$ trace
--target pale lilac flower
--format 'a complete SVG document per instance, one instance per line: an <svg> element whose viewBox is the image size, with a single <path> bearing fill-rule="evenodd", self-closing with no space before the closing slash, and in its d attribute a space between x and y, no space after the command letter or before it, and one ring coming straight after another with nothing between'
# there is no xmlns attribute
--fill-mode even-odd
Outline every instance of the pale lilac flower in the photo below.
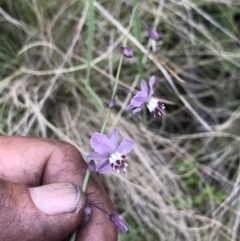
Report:
<svg viewBox="0 0 240 241"><path fill-rule="evenodd" d="M128 165L126 162L126 154L127 154L132 150L134 145L134 141L126 138L125 137L119 145L118 144L118 132L116 128L114 128L112 132L109 137L109 138L105 135L98 133L94 133L90 141L91 147L95 150L86 157L87 159L99 161L100 162L96 162L96 171L101 173L105 173L110 171L112 170L116 170L119 174L120 170L124 172L126 172L126 168Z"/></svg>
<svg viewBox="0 0 240 241"><path fill-rule="evenodd" d="M152 76L149 81L150 91L148 88L146 81L144 80L141 81L141 91L137 92L130 102L130 104L125 108L128 109L135 109L133 110L133 114L134 114L141 111L145 104L149 110L149 112L155 117L158 113L159 115L163 114L165 115L164 111L163 111L165 108L164 104L162 103L157 99L153 97L152 96L154 92L153 90L153 86L155 82L155 78L156 77Z"/></svg>
<svg viewBox="0 0 240 241"><path fill-rule="evenodd" d="M119 218L118 217L118 216L114 214L110 214L109 217L112 222L123 232L129 234L129 231L127 225Z"/></svg>

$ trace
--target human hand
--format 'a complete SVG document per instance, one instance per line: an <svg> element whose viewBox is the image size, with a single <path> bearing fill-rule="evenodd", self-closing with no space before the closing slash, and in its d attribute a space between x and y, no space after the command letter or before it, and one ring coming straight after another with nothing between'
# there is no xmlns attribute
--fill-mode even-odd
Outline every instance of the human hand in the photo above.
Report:
<svg viewBox="0 0 240 241"><path fill-rule="evenodd" d="M59 241L64 239L75 230L83 218L83 212L86 205L86 197L103 208L111 213L117 213L113 205L95 174L91 174L90 180L88 184L86 195L80 190L87 167L87 165L80 154L74 146L62 141L39 138L21 137L0 137L0 241L4 240L13 241L19 240L24 241ZM98 210L93 208L93 212L88 223L84 227L80 229L77 235L77 241L117 241L117 230L110 220L108 216Z"/></svg>

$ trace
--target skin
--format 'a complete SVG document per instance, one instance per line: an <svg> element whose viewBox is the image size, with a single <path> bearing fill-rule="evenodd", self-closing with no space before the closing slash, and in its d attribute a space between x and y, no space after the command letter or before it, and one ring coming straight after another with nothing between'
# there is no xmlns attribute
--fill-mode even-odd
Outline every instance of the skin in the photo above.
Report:
<svg viewBox="0 0 240 241"><path fill-rule="evenodd" d="M86 197L93 202L110 213L116 213L114 206L108 197L102 185L95 174L91 174L90 180L87 189L86 196L82 192L79 201L75 209L70 212L52 215L49 215L37 208L30 195L32 188L57 183L61 183L65 182L74 184L81 187L87 166L81 155L77 149L71 145L62 141L39 138L21 137L0 137L0 236L0 240L6 240L11 241L16 240L57 241L64 240L69 234L73 232L80 223L84 216L83 212L87 202ZM92 207L93 212L87 224L78 231L77 237L77 241L117 241L117 229L112 223L107 215Z"/></svg>

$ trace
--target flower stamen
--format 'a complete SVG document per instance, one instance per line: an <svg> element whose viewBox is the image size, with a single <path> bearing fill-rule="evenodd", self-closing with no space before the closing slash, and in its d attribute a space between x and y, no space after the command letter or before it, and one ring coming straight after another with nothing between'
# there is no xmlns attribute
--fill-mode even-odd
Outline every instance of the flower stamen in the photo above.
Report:
<svg viewBox="0 0 240 241"><path fill-rule="evenodd" d="M146 102L147 108L148 108L150 113L151 113L155 118L157 114L160 115L165 115L165 112L163 110L165 109L165 105L158 100L159 99L153 98L149 98Z"/></svg>
<svg viewBox="0 0 240 241"><path fill-rule="evenodd" d="M126 172L126 168L128 165L125 160L126 158L127 157L121 154L122 153L115 152L111 154L109 158L110 166L111 164L112 170L118 171L116 172L119 173L121 169L124 173Z"/></svg>

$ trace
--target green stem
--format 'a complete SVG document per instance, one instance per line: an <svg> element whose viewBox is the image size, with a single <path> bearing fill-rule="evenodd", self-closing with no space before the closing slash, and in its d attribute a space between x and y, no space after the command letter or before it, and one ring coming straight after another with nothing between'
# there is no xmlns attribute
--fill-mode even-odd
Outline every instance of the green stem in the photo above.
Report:
<svg viewBox="0 0 240 241"><path fill-rule="evenodd" d="M114 98L117 90L119 78L121 70L123 59L123 55L122 53L120 58L117 72L114 85L112 96L112 100ZM130 21L128 27L127 34L125 36L123 43L123 47L127 47L126 46L128 38L128 35L130 31L132 23L133 23L134 15L135 15L136 7L135 7L132 13Z"/></svg>
<svg viewBox="0 0 240 241"><path fill-rule="evenodd" d="M110 108L109 108L106 116L104 122L102 126L100 134L101 132L101 135L104 131L106 127L110 116L111 110Z"/></svg>
<svg viewBox="0 0 240 241"><path fill-rule="evenodd" d="M118 82L120 74L122 64L123 60L123 56L122 53L119 61L119 63L117 73L115 78L115 82L112 95L112 99L114 99L117 89L118 85Z"/></svg>
<svg viewBox="0 0 240 241"><path fill-rule="evenodd" d="M90 175L90 171L87 169L84 179L82 187L82 191L85 192L86 190L86 189Z"/></svg>
<svg viewBox="0 0 240 241"><path fill-rule="evenodd" d="M86 79L86 83L89 85L90 80L91 64L93 53L93 48L92 50L93 45L94 33L94 16L95 18L94 11L94 0L89 0L88 11L88 40L87 57L87 61L88 59L87 66Z"/></svg>
<svg viewBox="0 0 240 241"><path fill-rule="evenodd" d="M115 83L113 88L112 99L114 98L118 87L118 82L121 70L123 60L123 56L122 53L119 61L117 73L115 79ZM126 47L127 42L128 38L128 35L130 31L131 26L133 22L134 16L136 10L136 6L132 14L130 22L128 28L128 30L123 42L123 47ZM110 117L111 111L111 109L109 108L103 124L101 130L101 134L104 132ZM85 175L83 184L82 189L84 193L86 190L87 185L89 180L90 174L89 170L88 169Z"/></svg>
<svg viewBox="0 0 240 241"><path fill-rule="evenodd" d="M76 239L76 237L77 231L74 231L74 232L71 236L69 241L75 241Z"/></svg>

